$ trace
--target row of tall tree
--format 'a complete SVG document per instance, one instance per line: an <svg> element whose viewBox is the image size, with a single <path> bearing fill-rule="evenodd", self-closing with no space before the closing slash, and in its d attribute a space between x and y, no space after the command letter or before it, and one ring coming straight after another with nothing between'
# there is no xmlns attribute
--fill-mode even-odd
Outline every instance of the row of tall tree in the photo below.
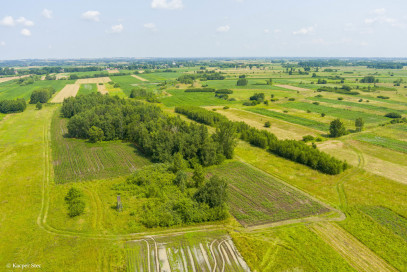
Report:
<svg viewBox="0 0 407 272"><path fill-rule="evenodd" d="M21 98L20 99L12 100L0 100L0 113L10 113L23 112L26 108L27 107L25 99Z"/></svg>
<svg viewBox="0 0 407 272"><path fill-rule="evenodd" d="M246 141L255 146L266 149L273 153L285 158L305 165L324 173L333 175L338 174L347 169L350 166L345 162L341 161L313 147L308 145L301 141L289 140L278 140L276 136L273 134L264 130L259 130L250 126L243 122L232 122L222 115L199 107L191 106L180 106L175 108L175 112L186 115L188 118L212 126L225 127L227 123L227 130L237 132L242 140Z"/></svg>

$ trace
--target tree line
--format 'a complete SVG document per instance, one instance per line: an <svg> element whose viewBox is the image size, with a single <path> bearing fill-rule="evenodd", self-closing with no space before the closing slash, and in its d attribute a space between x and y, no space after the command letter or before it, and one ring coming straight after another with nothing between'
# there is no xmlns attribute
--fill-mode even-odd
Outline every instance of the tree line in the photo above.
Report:
<svg viewBox="0 0 407 272"><path fill-rule="evenodd" d="M222 115L199 107L191 106L180 106L175 108L175 112L185 115L189 118L198 122L213 126L223 127L227 124L232 127L239 135L240 139L246 141L255 146L268 150L273 153L286 159L306 165L323 173L334 175L340 173L350 167L346 162L341 161L313 147L308 145L301 141L289 140L278 140L276 136L273 134L264 130L259 130L250 126L243 122L232 122Z"/></svg>
<svg viewBox="0 0 407 272"><path fill-rule="evenodd" d="M177 117L172 117L166 114L157 106L136 101L116 97L104 96L98 93L76 97L71 97L64 100L61 112L63 117L70 118L67 125L69 137L89 139L92 134L92 138L99 129L104 133L96 133L97 137L107 141L118 139L132 141L148 156L155 162L167 162L172 160L174 154L180 153L184 159L192 164L197 163L207 166L221 163L226 158L232 158L234 146L234 134L229 134L225 131L227 127L218 129L211 137L206 126L186 122Z"/></svg>
<svg viewBox="0 0 407 272"><path fill-rule="evenodd" d="M0 100L0 113L6 113L4 114L11 113L23 112L26 108L27 107L25 99L21 98L14 100Z"/></svg>

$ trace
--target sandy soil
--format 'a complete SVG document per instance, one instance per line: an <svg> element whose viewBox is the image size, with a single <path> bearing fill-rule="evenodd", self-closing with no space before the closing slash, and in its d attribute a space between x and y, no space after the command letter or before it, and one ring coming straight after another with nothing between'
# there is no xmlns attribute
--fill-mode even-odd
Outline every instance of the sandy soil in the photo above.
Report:
<svg viewBox="0 0 407 272"><path fill-rule="evenodd" d="M57 74L56 77L57 80L64 78L68 78L68 75L66 74L61 73L63 74Z"/></svg>
<svg viewBox="0 0 407 272"><path fill-rule="evenodd" d="M108 70L108 73L111 74L119 73L119 70Z"/></svg>
<svg viewBox="0 0 407 272"><path fill-rule="evenodd" d="M102 94L107 94L108 92L107 88L106 88L105 84L101 85L97 84L98 93L99 92Z"/></svg>
<svg viewBox="0 0 407 272"><path fill-rule="evenodd" d="M288 89L298 91L310 91L312 90L308 89L292 86L288 85L275 85L275 86Z"/></svg>
<svg viewBox="0 0 407 272"><path fill-rule="evenodd" d="M80 84L67 84L62 90L55 95L55 96L51 101L51 103L62 103L65 98L73 96L73 97L76 96L77 93L80 87Z"/></svg>
<svg viewBox="0 0 407 272"><path fill-rule="evenodd" d="M92 78L82 79L78 79L76 82L76 84L91 84L106 83L111 81L112 80L108 77L100 77L98 78Z"/></svg>
<svg viewBox="0 0 407 272"><path fill-rule="evenodd" d="M131 76L142 81L148 81L148 80L137 75L133 75Z"/></svg>
<svg viewBox="0 0 407 272"><path fill-rule="evenodd" d="M0 78L0 83L6 82L12 80L22 78L27 77L30 75L26 75L22 76L16 76L12 77Z"/></svg>

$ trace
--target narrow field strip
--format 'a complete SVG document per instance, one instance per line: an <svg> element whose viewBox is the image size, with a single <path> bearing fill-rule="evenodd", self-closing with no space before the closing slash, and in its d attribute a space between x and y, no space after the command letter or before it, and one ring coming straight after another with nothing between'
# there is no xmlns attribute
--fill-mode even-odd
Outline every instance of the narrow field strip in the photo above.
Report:
<svg viewBox="0 0 407 272"><path fill-rule="evenodd" d="M337 225L330 223L319 223L312 226L313 231L317 234L327 243L331 246L357 270L367 272L377 272L398 271L382 259L351 235Z"/></svg>
<svg viewBox="0 0 407 272"><path fill-rule="evenodd" d="M65 98L71 97L75 97L77 94L79 90L80 86L80 84L67 84L61 91L57 93L53 99L52 98L51 103L62 103Z"/></svg>
<svg viewBox="0 0 407 272"><path fill-rule="evenodd" d="M130 75L133 77L139 80L144 81L150 81L146 79L137 75Z"/></svg>

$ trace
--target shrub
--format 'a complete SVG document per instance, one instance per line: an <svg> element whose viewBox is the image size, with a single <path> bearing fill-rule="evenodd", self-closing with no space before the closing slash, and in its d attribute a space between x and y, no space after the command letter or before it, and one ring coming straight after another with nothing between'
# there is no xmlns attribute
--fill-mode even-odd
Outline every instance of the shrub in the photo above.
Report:
<svg viewBox="0 0 407 272"><path fill-rule="evenodd" d="M315 138L311 135L307 135L302 137L304 138L302 139L305 143L306 142L314 141Z"/></svg>
<svg viewBox="0 0 407 272"><path fill-rule="evenodd" d="M23 112L26 108L26 103L25 99L21 98L20 99L12 100L0 100L0 113L10 113Z"/></svg>
<svg viewBox="0 0 407 272"><path fill-rule="evenodd" d="M295 98L290 98L287 100L291 101L295 101Z"/></svg>
<svg viewBox="0 0 407 272"><path fill-rule="evenodd" d="M237 86L247 86L248 82L249 81L245 78L239 78L237 82Z"/></svg>
<svg viewBox="0 0 407 272"><path fill-rule="evenodd" d="M94 126L92 126L89 130L88 135L89 133L89 141L93 143L95 143L103 140L104 136L104 134L103 130L98 127Z"/></svg>
<svg viewBox="0 0 407 272"><path fill-rule="evenodd" d="M399 113L391 112L392 113L388 113L384 116L386 117L391 118L401 118L401 115Z"/></svg>
<svg viewBox="0 0 407 272"><path fill-rule="evenodd" d="M321 103L317 102L313 102L314 105L319 105Z"/></svg>
<svg viewBox="0 0 407 272"><path fill-rule="evenodd" d="M337 100L341 100L340 101L344 99L343 97L338 97Z"/></svg>
<svg viewBox="0 0 407 272"><path fill-rule="evenodd" d="M229 106L224 106L223 109L225 110L229 109Z"/></svg>
<svg viewBox="0 0 407 272"><path fill-rule="evenodd" d="M271 122L270 121L266 121L264 126L267 128L270 128L271 126Z"/></svg>
<svg viewBox="0 0 407 272"><path fill-rule="evenodd" d="M347 134L346 128L345 127L343 123L340 119L334 119L330 124L330 136L333 137L339 137Z"/></svg>
<svg viewBox="0 0 407 272"><path fill-rule="evenodd" d="M70 217L74 217L79 215L83 213L85 208L85 203L83 200L83 194L79 189L72 187L71 188L65 197L65 202L67 203L68 207L68 214Z"/></svg>
<svg viewBox="0 0 407 272"><path fill-rule="evenodd" d="M321 113L321 117L325 117L327 115L325 113Z"/></svg>
<svg viewBox="0 0 407 272"><path fill-rule="evenodd" d="M37 110L41 110L42 108L42 103L41 102L37 102L36 107Z"/></svg>

